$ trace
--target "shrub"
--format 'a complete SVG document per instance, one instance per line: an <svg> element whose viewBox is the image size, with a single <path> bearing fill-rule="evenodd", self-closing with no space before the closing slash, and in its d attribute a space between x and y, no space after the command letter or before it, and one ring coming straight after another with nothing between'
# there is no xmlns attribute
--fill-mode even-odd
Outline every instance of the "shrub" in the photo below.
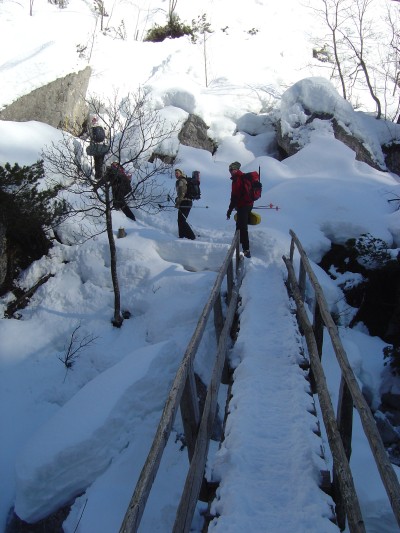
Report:
<svg viewBox="0 0 400 533"><path fill-rule="evenodd" d="M179 16L175 15L170 18L165 26L161 26L157 25L153 26L147 33L143 41L150 42L161 42L168 38L179 38L185 35L189 35L193 38L193 31L191 27L181 22Z"/></svg>
<svg viewBox="0 0 400 533"><path fill-rule="evenodd" d="M33 165L20 167L17 163L12 167L8 162L4 167L0 166L0 220L6 229L8 268L6 281L9 282L17 275L19 270L27 267L30 263L46 254L51 246L51 242L46 232L47 229L60 223L67 215L68 206L65 201L55 200L60 188L55 187L50 189L42 189L44 174L43 161L39 161Z"/></svg>
<svg viewBox="0 0 400 533"><path fill-rule="evenodd" d="M384 364L387 365L388 363L391 368L391 371L394 376L400 375L400 346L392 345L387 345L383 350L384 359L387 360Z"/></svg>
<svg viewBox="0 0 400 533"><path fill-rule="evenodd" d="M386 242L379 238L374 237L368 233L367 234L363 234L357 239L349 239L346 244L350 253L350 257L355 258L358 263L368 269L374 269L381 268L387 265L392 259Z"/></svg>

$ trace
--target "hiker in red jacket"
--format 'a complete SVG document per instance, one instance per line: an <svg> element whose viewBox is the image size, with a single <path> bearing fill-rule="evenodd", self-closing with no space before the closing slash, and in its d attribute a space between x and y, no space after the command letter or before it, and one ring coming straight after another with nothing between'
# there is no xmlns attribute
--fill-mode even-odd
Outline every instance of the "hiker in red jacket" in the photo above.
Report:
<svg viewBox="0 0 400 533"><path fill-rule="evenodd" d="M226 215L229 220L233 210L236 209L237 214L236 229L240 231L240 242L242 246L243 253L245 257L249 258L251 257L248 232L248 222L251 211L253 207L253 201L250 195L248 184L242 177L244 173L240 171L241 164L237 161L229 164L229 171L231 175L232 185L231 195L229 207Z"/></svg>

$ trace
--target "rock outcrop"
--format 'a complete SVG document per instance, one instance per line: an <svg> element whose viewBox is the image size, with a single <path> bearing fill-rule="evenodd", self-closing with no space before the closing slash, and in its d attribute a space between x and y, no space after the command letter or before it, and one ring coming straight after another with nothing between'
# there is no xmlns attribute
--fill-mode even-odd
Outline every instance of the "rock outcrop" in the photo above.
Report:
<svg viewBox="0 0 400 533"><path fill-rule="evenodd" d="M208 137L207 132L209 128L203 120L198 116L191 113L183 126L178 136L179 140L183 145L206 150L214 154L217 148L216 143Z"/></svg>
<svg viewBox="0 0 400 533"><path fill-rule="evenodd" d="M76 73L72 73L66 76L37 89L26 95L22 96L0 111L0 120L6 120L20 122L34 120L45 123L57 128L61 128L73 134L78 134L82 131L82 126L87 116L88 111L85 99L89 81L91 74L91 67L86 67L85 69Z"/></svg>

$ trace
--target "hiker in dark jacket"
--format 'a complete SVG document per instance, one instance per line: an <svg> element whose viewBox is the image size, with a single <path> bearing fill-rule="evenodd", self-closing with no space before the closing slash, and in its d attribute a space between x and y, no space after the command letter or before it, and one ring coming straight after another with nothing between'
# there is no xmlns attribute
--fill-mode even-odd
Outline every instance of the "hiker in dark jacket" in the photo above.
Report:
<svg viewBox="0 0 400 533"><path fill-rule="evenodd" d="M113 162L106 170L104 176L95 186L95 190L106 182L108 181L111 185L113 201L113 206L116 210L120 210L129 218L135 222L136 217L128 206L126 198L132 191L131 182L131 176L125 172L122 166L117 162Z"/></svg>
<svg viewBox="0 0 400 533"><path fill-rule="evenodd" d="M186 238L191 240L195 240L195 235L193 231L187 221L193 203L191 199L186 198L187 188L187 183L186 178L182 171L179 168L175 169L176 185L176 190L177 196L175 202L175 206L178 210L178 228L179 238Z"/></svg>
<svg viewBox="0 0 400 533"><path fill-rule="evenodd" d="M253 202L250 197L248 188L243 180L243 172L240 171L241 164L237 161L229 164L229 171L231 175L232 185L230 203L226 215L229 220L233 210L236 209L237 214L236 229L240 231L240 242L242 246L244 257L251 258L248 230L248 223L250 214L253 207Z"/></svg>

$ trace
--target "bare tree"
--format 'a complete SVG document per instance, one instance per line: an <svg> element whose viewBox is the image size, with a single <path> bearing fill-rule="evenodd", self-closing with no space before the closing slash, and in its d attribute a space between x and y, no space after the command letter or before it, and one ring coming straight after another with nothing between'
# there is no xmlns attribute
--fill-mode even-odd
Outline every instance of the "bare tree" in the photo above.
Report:
<svg viewBox="0 0 400 533"><path fill-rule="evenodd" d="M340 52L342 42L340 32L340 27L345 21L346 17L343 13L342 6L346 0L322 0L323 7L320 13L328 28L329 29L332 42L331 46L333 54L335 67L337 70L342 90L343 99L347 99L347 94L344 67L342 64L341 50Z"/></svg>
<svg viewBox="0 0 400 533"><path fill-rule="evenodd" d="M321 0L323 5L321 9L314 10L323 21L328 29L331 42L330 46L334 60L334 70L331 76L335 77L336 71L340 81L343 97L350 101L354 87L366 85L369 92L376 105L377 118L381 118L382 108L379 95L380 89L377 79L381 77L377 70L377 66L374 62L376 48L382 37L375 28L376 20L376 14L373 8L374 0Z"/></svg>
<svg viewBox="0 0 400 533"><path fill-rule="evenodd" d="M377 43L379 39L373 28L373 19L368 17L369 9L375 0L357 0L352 2L348 7L349 16L347 20L349 24L339 30L350 51L352 52L356 69L362 72L370 94L376 105L377 111L376 119L380 119L382 112L380 99L378 98L376 89L372 81L370 73L373 69L368 61L368 47L373 47Z"/></svg>
<svg viewBox="0 0 400 533"><path fill-rule="evenodd" d="M63 353L58 358L65 366L67 370L72 368L79 356L85 348L89 347L98 337L91 334L81 335L79 331L81 327L81 323L78 323L74 328L71 334L69 341L65 344Z"/></svg>
<svg viewBox="0 0 400 533"><path fill-rule="evenodd" d="M385 95L389 94L392 100L397 94L400 84L400 20L399 22L400 9L398 4L395 2L387 5L387 12L385 20L387 31L389 38L389 45L384 56L381 59L381 67L384 73L385 87ZM398 116L400 107L399 104L399 99L397 96L397 107L390 118L393 120ZM387 113L387 101L388 97L385 97L385 117Z"/></svg>
<svg viewBox="0 0 400 533"><path fill-rule="evenodd" d="M95 12L99 14L101 24L100 25L100 30L103 31L104 27L104 18L109 16L105 8L104 1L102 0L94 0L94 8Z"/></svg>
<svg viewBox="0 0 400 533"><path fill-rule="evenodd" d="M104 167L113 162L118 162L132 175L132 193L127 201L129 207L152 213L158 213L168 193L158 180L160 175L169 172L172 162L171 158L163 157L163 144L176 130L175 125L169 125L150 106L145 94L140 90L135 94L131 94L122 99L115 95L113 99L105 103L93 98L88 102L92 112L101 117L108 131L107 143L98 145L90 144L92 157L88 157L85 152L85 141L64 134L62 141L46 150L43 156L47 172L63 180L65 190L71 195L76 195L75 213L86 220L89 216L95 230L82 227L82 238L89 238L106 231L110 250L110 267L114 293L114 316L112 322L114 326L121 327L123 320L121 313L120 292L117 270L117 255L112 222L112 212L116 207L113 202L110 182L104 178Z"/></svg>
<svg viewBox="0 0 400 533"><path fill-rule="evenodd" d="M208 79L207 58L207 54L206 43L207 39L206 34L210 34L214 32L211 29L211 24L207 20L207 16L204 12L204 15L198 16L197 20L193 19L192 22L192 31L193 29L192 42L196 43L197 39L197 33L203 34L203 55L204 61L205 83L206 87L208 87Z"/></svg>

